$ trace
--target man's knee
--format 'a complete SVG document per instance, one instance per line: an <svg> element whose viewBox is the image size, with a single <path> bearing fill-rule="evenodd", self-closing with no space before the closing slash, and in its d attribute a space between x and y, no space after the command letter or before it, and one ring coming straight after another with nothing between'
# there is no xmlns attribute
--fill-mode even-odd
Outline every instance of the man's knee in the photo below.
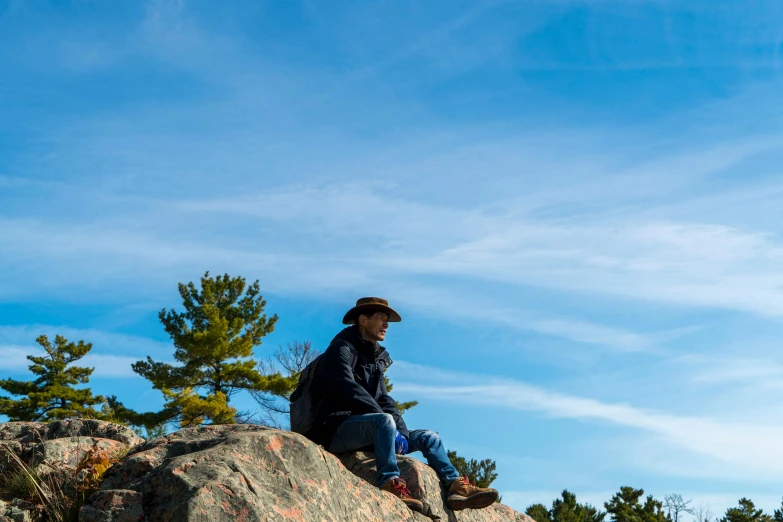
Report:
<svg viewBox="0 0 783 522"><path fill-rule="evenodd" d="M420 435L423 445L430 447L437 445L440 441L439 435L435 432L430 430L422 430Z"/></svg>
<svg viewBox="0 0 783 522"><path fill-rule="evenodd" d="M375 419L378 426L391 426L396 428L396 424L394 418L391 414L384 413L382 414L377 414Z"/></svg>

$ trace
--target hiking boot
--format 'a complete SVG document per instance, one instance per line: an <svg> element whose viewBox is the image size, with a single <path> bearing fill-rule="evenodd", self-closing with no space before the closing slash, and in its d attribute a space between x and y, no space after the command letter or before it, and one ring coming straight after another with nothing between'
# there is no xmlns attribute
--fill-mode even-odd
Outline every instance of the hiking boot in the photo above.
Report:
<svg viewBox="0 0 783 522"><path fill-rule="evenodd" d="M413 498L404 480L398 477L389 480L380 488L383 490L389 492L404 502L411 510L422 513L424 508L423 503L419 500Z"/></svg>
<svg viewBox="0 0 783 522"><path fill-rule="evenodd" d="M490 488L480 488L470 483L467 476L454 480L448 489L446 503L451 510L456 511L466 509L479 509L488 507L498 500L499 495L497 490Z"/></svg>

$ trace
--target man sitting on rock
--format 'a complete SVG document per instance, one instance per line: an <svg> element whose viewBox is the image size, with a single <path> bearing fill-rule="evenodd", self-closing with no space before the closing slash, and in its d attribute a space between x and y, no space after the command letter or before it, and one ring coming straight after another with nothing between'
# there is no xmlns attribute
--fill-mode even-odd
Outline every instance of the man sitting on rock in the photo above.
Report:
<svg viewBox="0 0 783 522"><path fill-rule="evenodd" d="M396 456L420 450L447 490L447 506L453 510L485 508L497 500L498 492L494 489L476 487L460 475L447 457L447 453L437 433L429 430L408 430L393 399L388 395L383 372L392 362L386 350L377 343L384 340L389 322L398 322L402 319L383 298L361 298L344 316L343 324L351 325L337 334L323 355L312 385L315 402L315 424L308 436L331 452L342 453L374 446L377 470L376 480L378 487L399 497L410 509L421 512L423 508L422 502L413 498L400 475Z"/></svg>

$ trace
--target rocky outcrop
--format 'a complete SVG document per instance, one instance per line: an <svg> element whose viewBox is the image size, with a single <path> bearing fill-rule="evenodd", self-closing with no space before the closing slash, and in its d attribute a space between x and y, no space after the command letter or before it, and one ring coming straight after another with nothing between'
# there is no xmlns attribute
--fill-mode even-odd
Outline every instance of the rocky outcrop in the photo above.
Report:
<svg viewBox="0 0 783 522"><path fill-rule="evenodd" d="M109 470L99 492L93 497L90 505L81 509L80 520L84 522L109 522L250 521L430 521L427 517L410 511L401 501L364 480L372 476L374 463L371 455L361 453L344 455L341 460L298 434L258 426L226 425L184 429L138 446L121 464ZM527 517L499 504L484 510L453 513L444 507L441 490L433 470L412 458L401 457L402 474L430 508L432 517L453 521L508 521L533 522Z"/></svg>
<svg viewBox="0 0 783 522"><path fill-rule="evenodd" d="M531 518L499 503L482 510L464 510L455 513L445 507L444 499L440 483L434 471L429 466L414 458L398 456L398 464L402 476L405 480L413 496L423 500L431 518L436 518L444 521L475 522L499 522L503 521L534 522ZM376 470L374 457L372 453L357 452L338 455L339 459L348 470L370 483L374 483Z"/></svg>
<svg viewBox="0 0 783 522"><path fill-rule="evenodd" d="M117 441L131 447L145 441L128 427L109 422L90 419L70 418L49 423L33 422L10 422L0 424L0 441L5 443L14 442L24 445L35 444L50 440L83 436Z"/></svg>
<svg viewBox="0 0 783 522"><path fill-rule="evenodd" d="M0 423L0 472L11 470L13 453L42 474L79 468L82 449L89 447L104 454L121 454L125 457L106 472L99 489L78 514L81 522L160 522L215 521L219 522L292 521L428 522L432 519L453 522L534 521L500 503L483 510L452 512L445 507L442 490L433 470L414 458L399 457L401 472L413 493L425 503L429 517L410 511L400 500L372 485L376 466L372 454L359 452L335 456L298 434L259 426L245 425L204 426L186 429L146 442L125 427L98 421L71 419L50 423ZM42 508L22 499L0 499L0 522L34 522L41 519Z"/></svg>
<svg viewBox="0 0 783 522"><path fill-rule="evenodd" d="M58 474L57 486L62 487L65 495L75 494L70 488L79 481L78 469L88 455L100 454L110 458L119 458L144 440L127 427L107 422L88 419L66 419L49 423L27 422L12 422L0 424L0 473L3 489L7 490L9 479L15 475L28 473L49 488L51 481L46 478ZM7 498L0 501L0 522L22 522L35 521L42 518L43 506L18 498ZM4 491L6 497L10 491Z"/></svg>

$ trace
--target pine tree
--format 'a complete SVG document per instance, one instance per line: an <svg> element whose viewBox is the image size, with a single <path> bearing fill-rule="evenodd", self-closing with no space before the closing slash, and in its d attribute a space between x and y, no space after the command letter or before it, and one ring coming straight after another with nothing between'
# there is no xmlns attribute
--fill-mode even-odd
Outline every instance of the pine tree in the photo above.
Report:
<svg viewBox="0 0 783 522"><path fill-rule="evenodd" d="M739 506L737 507L727 509L726 513L720 522L773 522L773 517L764 513L762 509L756 509L754 503L749 499L743 497L739 501Z"/></svg>
<svg viewBox="0 0 783 522"><path fill-rule="evenodd" d="M90 388L77 389L72 386L79 384L86 384L95 368L71 366L91 350L92 345L81 340L77 343L69 342L65 337L57 335L53 346L45 335L41 335L35 340L46 352L45 356L26 356L33 364L29 366L30 371L39 377L33 381L20 381L12 379L0 379L0 388L13 395L23 397L19 399L0 397L0 413L6 415L13 421L37 421L59 419L74 416L93 418L101 418L102 414L92 407L105 401L102 396L93 396Z"/></svg>
<svg viewBox="0 0 783 522"><path fill-rule="evenodd" d="M567 490L564 490L561 495L562 499L554 499L551 510L553 522L602 522L606 514L598 510L594 507L588 504L581 504L577 503L575 495Z"/></svg>
<svg viewBox="0 0 783 522"><path fill-rule="evenodd" d="M774 510L774 513L773 518L775 522L783 522L783 500L781 503L781 508L779 509Z"/></svg>
<svg viewBox="0 0 783 522"><path fill-rule="evenodd" d="M670 519L663 510L663 504L659 501L655 500L651 495L647 496L644 505L639 502L644 493L644 489L636 489L631 487L623 486L618 493L614 495L610 501L604 504L606 510L612 517L612 522L670 522Z"/></svg>
<svg viewBox="0 0 783 522"><path fill-rule="evenodd" d="M498 475L495 471L496 469L496 462L490 459L484 459L480 461L473 459L468 460L460 456L454 451L448 451L447 455L452 464L462 476L467 476L469 481L475 484L479 487L488 488Z"/></svg>
<svg viewBox="0 0 783 522"><path fill-rule="evenodd" d="M546 508L543 504L533 504L527 508L526 513L538 522L602 522L606 513L599 511L594 507L588 504L581 504L577 503L575 495L567 490L564 490L559 498L553 501L551 510Z"/></svg>
<svg viewBox="0 0 783 522"><path fill-rule="evenodd" d="M538 503L529 506L525 511L526 514L532 518L537 522L552 522L552 515L548 508L543 504Z"/></svg>
<svg viewBox="0 0 783 522"><path fill-rule="evenodd" d="M237 412L229 403L232 396L241 391L266 392L283 396L289 387L279 373L265 376L258 371L252 357L254 348L260 345L263 337L273 331L278 316L267 317L264 312L265 302L260 294L259 281L247 286L243 277L232 278L228 274L211 278L208 272L201 279L201 290L192 283L177 285L186 311L162 310L159 314L159 319L175 345L174 359L182 365L175 366L167 363L153 361L151 357L131 365L134 371L152 382L154 388L162 391L166 400L166 409L179 419L181 426L190 426L209 420L215 423L234 423Z"/></svg>

